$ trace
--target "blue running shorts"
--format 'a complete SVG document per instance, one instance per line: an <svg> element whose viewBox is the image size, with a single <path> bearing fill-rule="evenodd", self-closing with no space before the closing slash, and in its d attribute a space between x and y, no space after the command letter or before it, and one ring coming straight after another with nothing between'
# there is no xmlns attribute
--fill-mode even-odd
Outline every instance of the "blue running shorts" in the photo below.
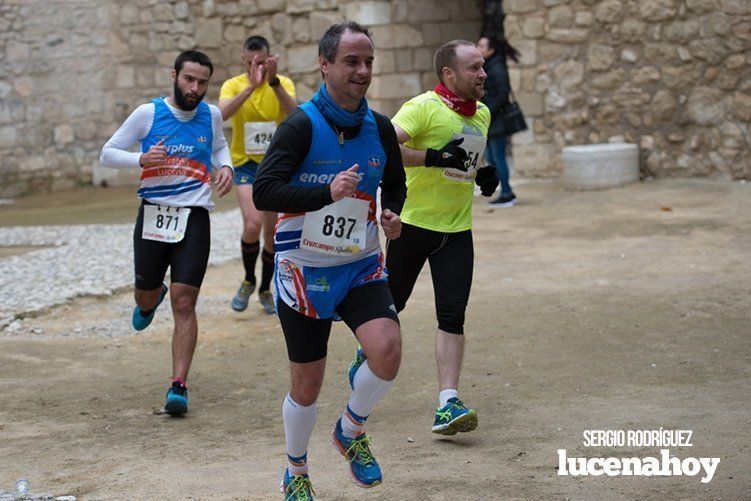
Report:
<svg viewBox="0 0 751 501"><path fill-rule="evenodd" d="M288 258L276 256L275 277L275 288L277 299L299 313L312 318L323 319L330 319L339 305L351 290L363 285L376 282L386 282L388 278L383 252L343 265L328 267L312 267L299 265Z"/></svg>
<svg viewBox="0 0 751 501"><path fill-rule="evenodd" d="M242 165L234 168L234 174L233 181L235 185L245 185L252 184L256 176L258 165L255 161L250 160Z"/></svg>

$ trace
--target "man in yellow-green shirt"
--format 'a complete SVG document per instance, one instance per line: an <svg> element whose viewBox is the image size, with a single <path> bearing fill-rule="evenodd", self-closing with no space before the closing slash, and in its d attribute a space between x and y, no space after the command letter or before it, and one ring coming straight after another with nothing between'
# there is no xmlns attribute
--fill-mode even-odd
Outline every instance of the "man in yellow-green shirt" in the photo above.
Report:
<svg viewBox="0 0 751 501"><path fill-rule="evenodd" d="M485 76L482 54L472 42L455 40L446 44L435 53L434 66L439 82L435 89L415 97L404 104L392 120L400 143L407 179L408 195L401 214L403 228L401 238L388 242L387 261L390 288L398 312L404 308L425 261L429 261L434 288L438 326L435 348L439 385L439 402L432 429L436 433L448 435L475 430L478 422L476 411L467 408L459 398L458 386L464 347L464 321L472 280L474 255L471 229L472 223L471 214L475 183L479 185L484 196L491 196L499 183L495 167L483 165L483 156L490 117L489 109L479 101L483 94Z"/></svg>
<svg viewBox="0 0 751 501"><path fill-rule="evenodd" d="M251 36L245 41L241 56L246 68L245 72L224 82L221 88L218 104L224 120L231 119L232 135L230 150L235 171L234 182L243 220L241 247L245 276L230 305L236 311L242 311L247 308L249 297L256 288L255 266L260 250L260 233L263 228L264 237L261 280L259 288L259 300L267 314L274 314L273 296L269 290L274 268L273 239L277 213L259 212L253 203L252 186L257 168L264 156L277 125L297 106L294 83L288 78L277 74L278 55L270 55L269 45L265 37Z"/></svg>

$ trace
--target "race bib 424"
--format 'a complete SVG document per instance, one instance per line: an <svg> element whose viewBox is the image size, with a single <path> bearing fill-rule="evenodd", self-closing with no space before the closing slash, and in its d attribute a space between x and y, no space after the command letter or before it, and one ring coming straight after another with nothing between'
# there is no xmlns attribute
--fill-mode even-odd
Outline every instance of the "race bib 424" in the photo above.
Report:
<svg viewBox="0 0 751 501"><path fill-rule="evenodd" d="M276 128L276 122L270 121L268 122L248 122L244 124L245 149L247 154L265 154L267 151Z"/></svg>

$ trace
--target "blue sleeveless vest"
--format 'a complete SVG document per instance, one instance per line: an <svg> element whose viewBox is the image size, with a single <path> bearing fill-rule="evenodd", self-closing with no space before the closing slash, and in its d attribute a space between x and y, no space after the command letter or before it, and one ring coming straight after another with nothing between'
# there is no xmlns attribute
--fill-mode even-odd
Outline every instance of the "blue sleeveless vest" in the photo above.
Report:
<svg viewBox="0 0 751 501"><path fill-rule="evenodd" d="M333 266L362 259L380 251L376 218L376 195L387 160L386 154L381 142L376 121L372 111L368 111L358 135L339 144L339 138L327 121L313 103L309 101L299 106L310 118L312 125L311 149L289 183L293 186L314 186L331 183L338 173L348 169L354 164L358 164L358 173L362 175L356 191L356 197L370 202L368 220L367 241L364 251L353 256L331 256L300 248L300 243L304 214L280 214L275 241L275 251L306 266Z"/></svg>
<svg viewBox="0 0 751 501"><path fill-rule="evenodd" d="M213 144L212 117L209 105L203 102L199 103L194 117L186 123L177 119L161 97L151 100L155 107L153 123L149 133L141 141L141 152L146 152L161 140L166 148L168 157L164 165L145 167L141 174L141 186L138 192L138 196L157 203L174 206L204 206L212 209L210 181L211 159Z"/></svg>

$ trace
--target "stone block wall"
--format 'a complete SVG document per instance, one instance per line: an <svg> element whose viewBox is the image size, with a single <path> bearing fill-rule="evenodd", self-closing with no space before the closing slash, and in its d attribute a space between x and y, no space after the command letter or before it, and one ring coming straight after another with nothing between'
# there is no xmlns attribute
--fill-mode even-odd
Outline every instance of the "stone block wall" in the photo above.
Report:
<svg viewBox="0 0 751 501"><path fill-rule="evenodd" d="M111 129L115 99L109 92L110 76L117 68L110 56L110 6L103 2L72 0L1 0L0 5L0 171L3 181L0 187L0 197L67 188L86 181L91 171L96 149L101 147Z"/></svg>
<svg viewBox="0 0 751 501"><path fill-rule="evenodd" d="M295 80L299 100L309 99L321 81L317 68L317 43L328 26L347 17L372 27L376 48L375 73L369 97L372 108L392 115L406 99L435 85L431 59L437 46L452 38L476 39L480 28L480 15L475 0L133 0L126 2L111 0L3 0L0 4L0 165L4 183L0 184L0 198L67 188L91 182L102 145L135 107L153 97L170 93L170 69L178 52L193 47L210 55L215 65L207 100L215 104L222 81L245 70L239 57L244 38L256 33L269 39L272 51L281 55L280 72ZM110 169L100 169L97 178L112 178ZM136 172L125 177L134 180Z"/></svg>
<svg viewBox="0 0 751 501"><path fill-rule="evenodd" d="M507 36L522 54L521 64L511 67L512 84L531 129L513 137L516 170L527 176L551 176L561 170L560 150L562 146L624 140L639 145L643 173L660 177L712 176L730 178L751 178L751 7L750 0L506 0L503 5L507 14L505 25Z"/></svg>
<svg viewBox="0 0 751 501"><path fill-rule="evenodd" d="M243 71L239 53L243 39L252 34L264 35L281 58L281 72L295 79L300 100L308 99L321 82L317 69L317 42L329 24L347 18L372 26L376 48L374 77L369 96L372 107L391 116L407 98L434 86L432 55L440 44L455 37L476 40L481 23L476 0L148 0L3 0L0 4L0 147L1 197L67 188L91 182L102 144L139 103L170 92L170 68L178 52L193 47L208 53L216 65L207 100L215 104L222 81ZM520 65L511 64L511 81L531 129L513 137L516 170L527 176L555 176L561 171L560 150L565 145L624 140L640 144L642 170L656 176L719 176L751 179L751 0L504 0L507 36L522 54Z"/></svg>

